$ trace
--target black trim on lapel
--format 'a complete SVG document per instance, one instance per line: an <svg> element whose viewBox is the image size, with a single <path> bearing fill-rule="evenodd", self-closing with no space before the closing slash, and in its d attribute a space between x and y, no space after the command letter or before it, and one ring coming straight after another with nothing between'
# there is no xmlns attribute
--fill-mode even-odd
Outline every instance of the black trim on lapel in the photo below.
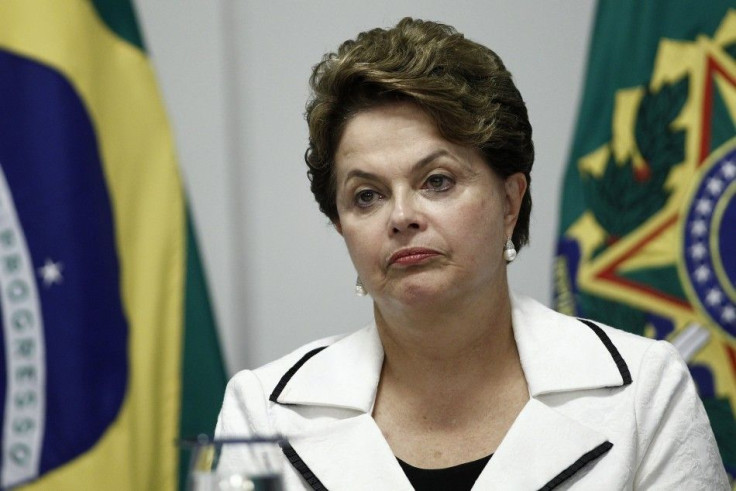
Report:
<svg viewBox="0 0 736 491"><path fill-rule="evenodd" d="M282 450L284 454L293 466L305 480L314 491L328 491L327 489L304 462L290 444L286 443L282 445ZM312 354L316 353L310 352Z"/></svg>
<svg viewBox="0 0 736 491"><path fill-rule="evenodd" d="M600 327L594 323L588 320L579 318L579 320L591 328L600 339L608 350L617 366L621 375L623 381L623 385L628 385L632 383L632 378L628 367L625 361L615 346L610 339Z"/></svg>
<svg viewBox="0 0 736 491"><path fill-rule="evenodd" d="M277 399L287 384L296 372L312 357L322 350L326 348L326 345L312 350L307 353L284 374L270 395L269 400L273 402L278 402Z"/></svg>
<svg viewBox="0 0 736 491"><path fill-rule="evenodd" d="M588 463L598 458L602 455L610 450L614 445L607 441L583 455L574 463L559 474L538 491L548 491L553 489L558 486L571 477Z"/></svg>

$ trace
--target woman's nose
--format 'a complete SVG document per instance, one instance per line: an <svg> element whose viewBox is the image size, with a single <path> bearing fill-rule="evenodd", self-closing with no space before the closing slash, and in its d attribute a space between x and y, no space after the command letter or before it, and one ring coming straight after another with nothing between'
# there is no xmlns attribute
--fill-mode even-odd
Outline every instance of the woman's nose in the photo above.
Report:
<svg viewBox="0 0 736 491"><path fill-rule="evenodd" d="M426 222L423 214L417 205L413 196L394 195L393 203L393 207L391 211L390 224L390 229L392 234L397 234L412 231L419 231L424 229Z"/></svg>

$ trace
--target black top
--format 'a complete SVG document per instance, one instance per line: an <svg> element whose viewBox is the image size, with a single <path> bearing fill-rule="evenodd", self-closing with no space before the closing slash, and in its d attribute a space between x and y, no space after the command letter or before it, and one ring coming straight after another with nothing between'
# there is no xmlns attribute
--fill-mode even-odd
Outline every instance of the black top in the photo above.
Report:
<svg viewBox="0 0 736 491"><path fill-rule="evenodd" d="M415 467L397 458L398 461L410 482L416 491L469 491L472 487L492 455L489 455L478 460L465 463L447 468L433 469L424 469Z"/></svg>

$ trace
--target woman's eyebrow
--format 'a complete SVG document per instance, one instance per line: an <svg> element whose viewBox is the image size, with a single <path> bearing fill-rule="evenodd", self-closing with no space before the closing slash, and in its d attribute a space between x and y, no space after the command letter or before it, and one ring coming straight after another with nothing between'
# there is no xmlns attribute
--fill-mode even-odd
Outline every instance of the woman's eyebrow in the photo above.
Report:
<svg viewBox="0 0 736 491"><path fill-rule="evenodd" d="M448 156L452 157L452 154L445 149L439 149L422 158L413 164L410 173L416 173L440 157L444 156ZM376 180L379 178L376 174L359 169L353 169L348 172L343 182L343 186L353 178L360 178L368 180Z"/></svg>
<svg viewBox="0 0 736 491"><path fill-rule="evenodd" d="M411 168L411 172L414 173L421 170L428 165L438 158L444 156L453 156L445 149L440 149L433 152L416 162Z"/></svg>

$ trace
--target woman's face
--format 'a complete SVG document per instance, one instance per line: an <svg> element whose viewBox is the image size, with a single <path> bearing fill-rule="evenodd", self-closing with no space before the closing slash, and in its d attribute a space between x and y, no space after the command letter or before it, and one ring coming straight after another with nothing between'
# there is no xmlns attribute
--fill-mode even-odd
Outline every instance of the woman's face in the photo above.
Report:
<svg viewBox="0 0 736 491"><path fill-rule="evenodd" d="M335 154L338 221L335 225L345 240L352 260L365 287L379 307L431 304L489 294L502 285L505 293L506 278L503 245L513 230L526 183L522 174L515 174L504 181L494 174L478 150L449 142L440 135L432 119L412 103L392 103L360 112L347 123Z"/></svg>

